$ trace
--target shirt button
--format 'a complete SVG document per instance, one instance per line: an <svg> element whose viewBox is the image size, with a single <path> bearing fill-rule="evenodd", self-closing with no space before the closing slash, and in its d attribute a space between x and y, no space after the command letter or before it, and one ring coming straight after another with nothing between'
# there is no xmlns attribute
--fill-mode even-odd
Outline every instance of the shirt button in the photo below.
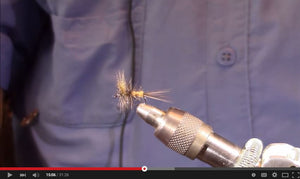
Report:
<svg viewBox="0 0 300 179"><path fill-rule="evenodd" d="M221 49L220 50L217 55L217 62L222 66L230 66L234 64L236 60L236 55L235 50L229 47L225 47Z"/></svg>

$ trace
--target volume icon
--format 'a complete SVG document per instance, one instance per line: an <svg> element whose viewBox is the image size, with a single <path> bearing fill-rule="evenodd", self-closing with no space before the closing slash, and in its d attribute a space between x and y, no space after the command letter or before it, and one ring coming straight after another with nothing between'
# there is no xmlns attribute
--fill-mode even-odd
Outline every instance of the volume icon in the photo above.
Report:
<svg viewBox="0 0 300 179"><path fill-rule="evenodd" d="M36 178L40 177L39 176L39 173L33 173L32 176Z"/></svg>

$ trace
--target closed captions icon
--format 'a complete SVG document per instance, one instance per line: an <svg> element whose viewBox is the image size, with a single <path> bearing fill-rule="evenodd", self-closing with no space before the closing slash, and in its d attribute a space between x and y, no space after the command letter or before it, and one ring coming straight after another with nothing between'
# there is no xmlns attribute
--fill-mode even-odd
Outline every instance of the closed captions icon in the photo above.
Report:
<svg viewBox="0 0 300 179"><path fill-rule="evenodd" d="M267 174L268 173L265 172L261 173L261 177L264 178L268 177L267 176Z"/></svg>

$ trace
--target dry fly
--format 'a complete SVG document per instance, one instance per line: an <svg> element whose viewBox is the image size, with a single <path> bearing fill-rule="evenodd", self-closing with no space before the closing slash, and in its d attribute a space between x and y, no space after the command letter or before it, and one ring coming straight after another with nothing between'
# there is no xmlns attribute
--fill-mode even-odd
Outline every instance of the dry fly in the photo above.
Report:
<svg viewBox="0 0 300 179"><path fill-rule="evenodd" d="M118 72L116 76L116 83L117 91L115 95L113 97L118 98L119 102L118 101L118 106L121 112L124 112L128 110L132 109L135 101L142 101L146 102L146 99L149 98L165 102L169 102L170 101L166 100L164 94L168 92L169 92L169 90L165 90L148 92L143 91L142 88L137 89L133 87L132 82L131 80L127 81L126 81L124 72Z"/></svg>

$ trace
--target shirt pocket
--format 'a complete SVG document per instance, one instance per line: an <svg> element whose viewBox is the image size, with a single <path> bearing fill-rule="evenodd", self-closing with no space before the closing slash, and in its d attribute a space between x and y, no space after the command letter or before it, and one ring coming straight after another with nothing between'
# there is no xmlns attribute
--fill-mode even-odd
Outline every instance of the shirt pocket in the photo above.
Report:
<svg viewBox="0 0 300 179"><path fill-rule="evenodd" d="M131 57L132 45L129 31L128 30L127 17L126 13L121 11L118 13L112 13L115 15L78 18L67 18L51 15L53 34L53 43L51 51L40 55L39 71L35 76L39 76L35 83L40 89L36 96L40 113L40 120L69 126L82 127L86 126L95 127L106 127L117 126L122 123L122 115L118 110L116 105L117 101L113 96L116 90L115 83L116 82L115 75L117 71L123 70L129 73L132 65Z"/></svg>

